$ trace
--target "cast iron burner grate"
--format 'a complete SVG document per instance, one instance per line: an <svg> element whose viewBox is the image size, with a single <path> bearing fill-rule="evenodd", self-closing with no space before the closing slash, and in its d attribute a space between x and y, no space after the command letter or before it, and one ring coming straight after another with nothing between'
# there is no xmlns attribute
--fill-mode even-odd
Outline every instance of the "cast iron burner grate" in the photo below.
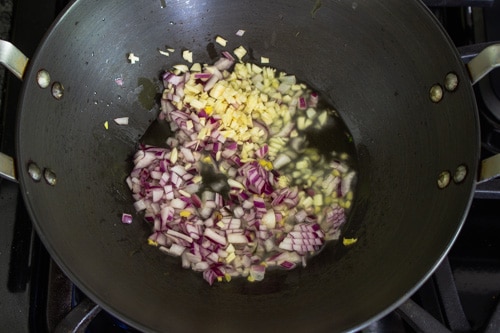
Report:
<svg viewBox="0 0 500 333"><path fill-rule="evenodd" d="M436 333L440 332L467 333L491 333L500 331L500 255L500 243L497 236L500 231L497 208L498 204L497 200L487 200L475 199L462 231L448 255L434 273L413 296L394 312L362 331L363 333L388 332L411 332Z"/></svg>
<svg viewBox="0 0 500 333"><path fill-rule="evenodd" d="M425 303L423 306L411 299L402 304L396 311L415 332L452 333L450 332L470 333L474 332L491 333L498 332L500 328L500 303L497 304L488 321L477 329L473 329L466 316L455 284L454 275L447 257L431 278L418 292L415 298L420 298L420 302ZM434 311L434 315L430 314Z"/></svg>

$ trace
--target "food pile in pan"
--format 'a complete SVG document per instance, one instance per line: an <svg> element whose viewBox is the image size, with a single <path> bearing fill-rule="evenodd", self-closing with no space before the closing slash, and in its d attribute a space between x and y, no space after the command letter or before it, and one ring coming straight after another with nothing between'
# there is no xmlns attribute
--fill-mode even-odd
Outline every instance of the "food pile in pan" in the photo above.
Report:
<svg viewBox="0 0 500 333"><path fill-rule="evenodd" d="M134 196L136 212L144 212L144 219L152 225L153 231L148 241L162 251L181 258L183 267L201 272L210 285L215 281L230 281L232 277L242 276L251 281L262 281L268 268L277 267L289 270L299 265L306 265L307 258L321 250L327 241L339 238L340 230L352 205L354 172L349 165L349 157L345 153L333 151L324 152L308 143L308 133L324 129L337 117L334 110L320 107L319 96L304 84L297 81L296 77L266 66L241 61L247 51L240 46L233 54L225 51L213 65L204 64L178 65L163 74L164 90L162 94L160 120L169 122L174 135L167 140L168 148L141 145L134 157L134 169L126 180ZM130 224L131 216L124 213L123 221ZM186 52L183 57L191 63L192 55ZM344 240L346 244L355 240Z"/></svg>

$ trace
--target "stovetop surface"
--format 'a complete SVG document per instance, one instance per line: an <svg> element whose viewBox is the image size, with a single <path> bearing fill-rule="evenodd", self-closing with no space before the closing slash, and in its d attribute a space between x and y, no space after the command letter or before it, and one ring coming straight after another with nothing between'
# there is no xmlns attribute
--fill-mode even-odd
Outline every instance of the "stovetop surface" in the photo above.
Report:
<svg viewBox="0 0 500 333"><path fill-rule="evenodd" d="M404 320L407 309L415 306L425 309L433 318L447 326L448 332L500 332L500 310L498 298L500 293L500 222L498 210L500 182L494 181L479 186L469 214L463 229L442 266L402 308L366 328L361 332L417 332L418 328ZM24 208L18 185L0 180L0 315L1 331L16 332L48 332L53 330L77 304L83 304L87 298L77 290L52 261L33 230L28 214ZM439 0L425 2L433 5L432 11L443 23L457 47L487 40L500 40L500 3L484 8L475 7L469 9L466 5L485 6L493 5L493 1L466 1ZM0 0L0 38L9 39L28 55L33 53L39 41L58 13L68 1L62 0L35 1L31 0ZM16 79L0 70L1 110L0 137L2 145L0 151L14 155L14 128L17 97L21 84ZM490 88L487 93L476 88L476 94L481 98L477 104L487 114L480 119L483 131L483 155L488 156L499 151L500 115L495 115L500 109L482 100L482 95L488 93L500 97L500 71L487 78ZM85 332L133 332L136 331L101 311ZM443 327L431 326L430 332L439 332ZM461 7L438 7L457 4ZM490 23L483 26L483 19ZM434 322L427 318L425 323ZM493 321L488 323L493 315Z"/></svg>

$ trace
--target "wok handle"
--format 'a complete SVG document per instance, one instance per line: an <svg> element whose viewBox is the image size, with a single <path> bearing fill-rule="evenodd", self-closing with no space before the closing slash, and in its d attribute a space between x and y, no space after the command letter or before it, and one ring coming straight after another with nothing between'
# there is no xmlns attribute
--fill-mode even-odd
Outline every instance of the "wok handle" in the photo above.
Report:
<svg viewBox="0 0 500 333"><path fill-rule="evenodd" d="M16 47L11 43L7 41L0 40L0 63L2 64L12 73L18 78L22 80L27 64L29 59Z"/></svg>
<svg viewBox="0 0 500 333"><path fill-rule="evenodd" d="M17 180L15 170L15 166L13 158L9 156L2 153L0 153L0 177L12 181L17 182Z"/></svg>
<svg viewBox="0 0 500 333"><path fill-rule="evenodd" d="M10 72L14 74L17 78L22 79L29 59L18 49L11 43L7 41L0 40L0 63L6 67ZM11 157L0 152L0 177L13 181L17 181L15 169L14 159Z"/></svg>
<svg viewBox="0 0 500 333"><path fill-rule="evenodd" d="M500 44L494 44L486 47L473 58L466 64L471 78L471 83L475 84L495 68L500 67Z"/></svg>
<svg viewBox="0 0 500 333"><path fill-rule="evenodd" d="M470 75L471 83L475 84L495 68L500 67L500 44L489 43L487 44L481 44L464 47L460 49L462 56ZM477 182L478 184L483 183L500 176L500 154L498 154L481 161L481 168ZM478 52L478 48L483 50Z"/></svg>
<svg viewBox="0 0 500 333"><path fill-rule="evenodd" d="M14 159L11 157L2 153L0 153L0 177L14 182L17 182L16 171L16 169L14 165Z"/></svg>

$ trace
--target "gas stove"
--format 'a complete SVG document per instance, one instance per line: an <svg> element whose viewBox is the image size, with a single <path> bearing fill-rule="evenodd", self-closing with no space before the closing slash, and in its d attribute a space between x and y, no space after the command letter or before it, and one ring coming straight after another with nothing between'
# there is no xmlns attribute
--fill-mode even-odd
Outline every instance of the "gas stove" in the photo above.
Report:
<svg viewBox="0 0 500 333"><path fill-rule="evenodd" d="M497 209L500 198L500 180L493 180L478 185L473 203L462 231L447 257L436 271L415 294L396 310L362 330L363 333L388 332L400 333L415 332L483 332L487 333L500 332L500 226ZM139 332L112 316L88 299L64 274L52 260L34 231L17 184L0 180L0 321L4 332ZM488 0L428 0L424 1L443 25L458 48L463 52L465 60L478 50L470 45L500 40L500 1ZM48 0L44 1L24 0L0 0L0 37L10 40L29 56L33 54L43 35L58 14L69 1L65 0ZM482 157L486 158L500 152L500 70L491 74L474 87L480 111L482 137ZM14 156L15 115L21 83L13 76L0 71L0 151Z"/></svg>

